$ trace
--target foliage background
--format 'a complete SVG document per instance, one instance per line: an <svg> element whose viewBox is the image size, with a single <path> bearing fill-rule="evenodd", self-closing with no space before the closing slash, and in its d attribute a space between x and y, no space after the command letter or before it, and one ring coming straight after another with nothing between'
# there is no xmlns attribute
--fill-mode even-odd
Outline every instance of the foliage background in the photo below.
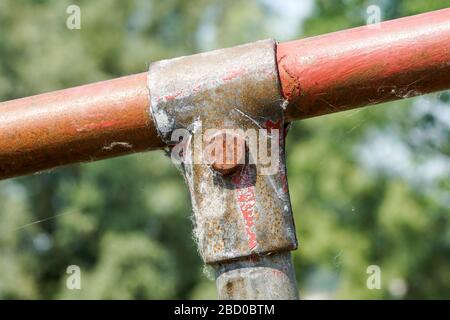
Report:
<svg viewBox="0 0 450 320"><path fill-rule="evenodd" d="M449 92L445 92L308 120L295 124L288 140L288 164L290 188L300 247L293 255L302 296L306 298L373 299L450 298L450 139ZM40 299L47 298L124 299L215 298L214 283L204 271L191 236L189 197L181 177L161 151L87 164L70 166L31 176L0 182L0 298ZM449 6L449 0L368 1L360 0L287 0L281 1L259 0L197 0L74 1L58 0L0 0L0 101L145 71L150 61L248 42L269 37L285 40L314 35L365 24L367 5L376 4L382 8L383 20L424 12ZM82 268L82 290L66 290L66 267L75 264ZM71 3L81 6L82 30L68 30L66 9ZM368 265L379 265L382 273L382 290L367 290Z"/></svg>

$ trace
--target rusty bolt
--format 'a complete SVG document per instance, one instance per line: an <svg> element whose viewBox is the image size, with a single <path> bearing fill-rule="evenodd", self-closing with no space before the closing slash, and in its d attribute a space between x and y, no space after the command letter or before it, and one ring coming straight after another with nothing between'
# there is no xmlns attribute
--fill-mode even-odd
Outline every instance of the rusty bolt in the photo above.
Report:
<svg viewBox="0 0 450 320"><path fill-rule="evenodd" d="M239 135L226 130L221 130L212 136L208 141L209 145L207 150L211 151L210 165L216 172L222 175L228 175L235 172L245 164L246 154L246 145L245 138Z"/></svg>

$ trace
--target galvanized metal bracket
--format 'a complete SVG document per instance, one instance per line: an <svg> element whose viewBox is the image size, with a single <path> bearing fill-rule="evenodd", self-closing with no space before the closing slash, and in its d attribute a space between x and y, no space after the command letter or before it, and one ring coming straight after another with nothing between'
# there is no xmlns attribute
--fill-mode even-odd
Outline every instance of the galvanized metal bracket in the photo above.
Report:
<svg viewBox="0 0 450 320"><path fill-rule="evenodd" d="M181 142L185 147L180 165L191 194L195 227L194 233L198 243L200 253L205 263L219 266L236 260L249 259L254 262L254 257L269 255L279 252L287 252L296 248L297 244L286 177L284 142L286 131L283 112L284 100L281 95L275 56L275 40L264 40L250 44L153 63L149 71L149 84L152 115L162 139L170 146L180 145L179 129L188 131ZM247 163L231 175L221 175L202 159L205 147L203 142L197 143L207 130L240 130L246 139L248 148ZM257 133L256 145L249 135ZM276 161L263 161L260 155L265 152L264 158Z"/></svg>

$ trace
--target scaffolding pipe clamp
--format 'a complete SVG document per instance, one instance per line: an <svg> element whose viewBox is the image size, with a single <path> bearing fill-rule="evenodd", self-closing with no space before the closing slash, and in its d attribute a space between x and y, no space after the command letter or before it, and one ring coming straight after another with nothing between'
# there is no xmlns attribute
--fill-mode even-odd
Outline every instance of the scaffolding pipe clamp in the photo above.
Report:
<svg viewBox="0 0 450 320"><path fill-rule="evenodd" d="M159 135L168 146L173 160L178 163L190 191L195 223L194 233L203 261L215 268L219 298L226 299L298 299L298 292L289 250L296 249L297 243L286 177L284 146L286 127L284 116L285 101L281 94L276 62L276 44L274 40L263 40L251 44L153 63L150 67L148 83L152 108L151 113Z"/></svg>

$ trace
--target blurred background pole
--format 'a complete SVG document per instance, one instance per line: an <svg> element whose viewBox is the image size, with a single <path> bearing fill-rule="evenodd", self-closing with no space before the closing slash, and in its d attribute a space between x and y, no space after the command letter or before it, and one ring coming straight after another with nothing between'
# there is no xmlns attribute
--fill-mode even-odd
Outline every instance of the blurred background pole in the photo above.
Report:
<svg viewBox="0 0 450 320"><path fill-rule="evenodd" d="M381 23L378 29L371 25L277 45L277 57L283 95L290 102L286 111L286 119L291 121L414 96L450 88L450 8ZM149 113L150 107L147 85L147 72L136 75L11 101L0 103L0 179L23 175L71 163L90 161L164 147L158 136Z"/></svg>

